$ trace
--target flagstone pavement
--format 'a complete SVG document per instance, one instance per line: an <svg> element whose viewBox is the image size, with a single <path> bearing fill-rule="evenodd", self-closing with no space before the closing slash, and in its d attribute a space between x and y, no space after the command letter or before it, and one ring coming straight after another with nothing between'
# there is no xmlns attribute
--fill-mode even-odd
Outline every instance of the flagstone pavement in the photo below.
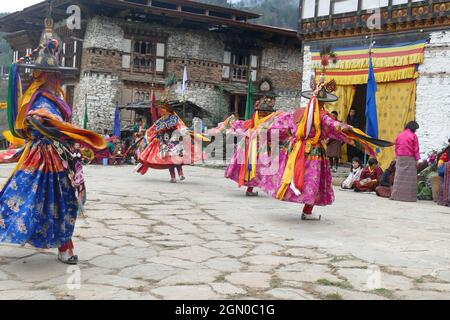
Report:
<svg viewBox="0 0 450 320"><path fill-rule="evenodd" d="M361 194L336 190L336 201L333 206L316 209L324 216L321 222L301 222L300 217L300 205L278 202L262 194L257 198L245 198L243 189L238 189L234 183L223 178L223 170L192 167L184 169L188 180L177 184L170 184L168 171L151 171L145 177L135 174L131 166L117 167L90 166L85 169L87 177L88 199L85 217L78 218L74 241L81 262L74 268L57 262L55 250L38 250L27 247L0 244L0 299L450 299L450 208L440 207L431 202L401 203L379 198L372 194ZM0 182L5 182L12 166L0 166Z"/></svg>

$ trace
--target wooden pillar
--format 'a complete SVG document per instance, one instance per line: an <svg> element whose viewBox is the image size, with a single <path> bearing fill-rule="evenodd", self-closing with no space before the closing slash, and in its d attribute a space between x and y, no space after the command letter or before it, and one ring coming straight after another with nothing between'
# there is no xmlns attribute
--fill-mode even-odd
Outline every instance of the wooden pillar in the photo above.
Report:
<svg viewBox="0 0 450 320"><path fill-rule="evenodd" d="M319 4L319 0L313 0L315 1L315 5L314 22L314 28L317 29L318 27L317 21L318 21Z"/></svg>
<svg viewBox="0 0 450 320"><path fill-rule="evenodd" d="M388 5L388 18L389 22L391 21L392 17L392 12L393 0L389 0Z"/></svg>
<svg viewBox="0 0 450 320"><path fill-rule="evenodd" d="M408 7L407 12L408 10L408 16L407 20L410 21L412 20L412 0L408 0Z"/></svg>
<svg viewBox="0 0 450 320"><path fill-rule="evenodd" d="M362 0L358 0L357 15L357 20L356 22L358 26L363 26L363 24L361 20L362 14Z"/></svg>
<svg viewBox="0 0 450 320"><path fill-rule="evenodd" d="M301 34L302 28L303 11L303 1L306 1L304 0L299 0L299 11L298 28L298 33Z"/></svg>
<svg viewBox="0 0 450 320"><path fill-rule="evenodd" d="M329 13L329 24L328 28L331 32L332 29L333 23L333 18L334 8L335 0L330 0Z"/></svg>

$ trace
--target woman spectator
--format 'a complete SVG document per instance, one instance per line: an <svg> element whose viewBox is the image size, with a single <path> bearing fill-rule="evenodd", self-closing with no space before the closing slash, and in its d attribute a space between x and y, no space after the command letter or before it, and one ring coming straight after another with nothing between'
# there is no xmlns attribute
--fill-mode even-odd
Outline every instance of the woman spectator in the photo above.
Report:
<svg viewBox="0 0 450 320"><path fill-rule="evenodd" d="M341 152L341 147L342 145L340 141L333 139L329 139L327 142L327 149L326 151L328 159L329 157L331 167L333 172L337 172L342 151ZM333 120L338 121L338 114L335 110L331 114L331 118L332 116Z"/></svg>
<svg viewBox="0 0 450 320"><path fill-rule="evenodd" d="M347 118L347 124L355 128L361 129L360 122L357 115L356 108L357 107L352 107ZM361 159L363 156L362 152L355 147L350 145L347 145L347 159L349 160L354 158L357 157Z"/></svg>
<svg viewBox="0 0 450 320"><path fill-rule="evenodd" d="M110 139L110 134L109 136L108 131L109 130L105 129L103 131L103 137L105 140Z"/></svg>
<svg viewBox="0 0 450 320"><path fill-rule="evenodd" d="M384 171L381 179L380 184L375 190L378 197L379 196L385 198L390 198L392 193L392 187L394 183L395 178L396 166L396 162L397 161L393 160L390 165L389 168Z"/></svg>
<svg viewBox="0 0 450 320"><path fill-rule="evenodd" d="M439 199L438 204L444 206L450 206L450 145L440 157L438 164L438 172L441 179L441 185L439 195ZM450 139L448 140L449 144L450 144Z"/></svg>
<svg viewBox="0 0 450 320"><path fill-rule="evenodd" d="M408 202L417 202L417 163L420 159L419 148L419 144L417 136L415 133L419 128L418 122L412 121L406 125L405 130L398 135L395 141L396 167L396 173L391 197L390 199L392 200Z"/></svg>
<svg viewBox="0 0 450 320"><path fill-rule="evenodd" d="M352 159L352 167L351 167L349 176L345 179L341 185L342 189L353 189L354 187L354 182L359 181L363 170L363 167L360 159L356 157Z"/></svg>
<svg viewBox="0 0 450 320"><path fill-rule="evenodd" d="M374 192L380 183L383 172L383 170L379 167L378 162L375 158L371 158L368 163L368 164L361 174L360 180L354 183L355 192Z"/></svg>

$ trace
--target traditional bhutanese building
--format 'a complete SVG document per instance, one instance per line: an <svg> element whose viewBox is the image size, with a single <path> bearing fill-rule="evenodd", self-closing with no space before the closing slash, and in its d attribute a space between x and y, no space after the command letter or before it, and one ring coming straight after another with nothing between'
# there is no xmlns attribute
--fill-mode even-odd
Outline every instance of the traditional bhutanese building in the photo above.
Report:
<svg viewBox="0 0 450 320"><path fill-rule="evenodd" d="M337 62L328 66L325 73L328 79L334 78L338 85L337 94L340 98L339 102L326 106L330 111L337 110L340 120L346 120L351 106L356 109L362 128L365 128L366 85L368 80L369 47L373 39L372 56L378 90L376 96L380 138L393 141L408 121L416 119L421 127L418 133L422 154L424 158L429 151L440 149L450 136L450 1L445 0L300 0L299 36L304 40L304 64L303 87L308 87L311 75L319 76L321 72L320 53L322 48L329 46L338 56ZM385 168L394 157L394 148L383 149L379 157Z"/></svg>
<svg viewBox="0 0 450 320"><path fill-rule="evenodd" d="M53 0L52 16L55 21L55 30L62 39L64 51L64 65L77 67L80 71L72 77L64 79L69 102L74 107L75 119L83 119L84 109L88 109L88 128L99 131L106 129L112 130L116 101L122 106L145 104L149 107L151 94L154 90L157 100L163 95L166 85L170 85L169 98L176 100L181 96L177 91L182 80L184 65L188 68L189 86L185 96L191 106L204 110L208 116L206 122L210 125L216 124L232 113L244 117L248 80L251 75L256 95L262 94L260 89L269 87L279 95L277 108L294 108L300 103L299 92L301 86L302 62L301 44L297 37L297 31L255 24L251 21L260 16L255 13L185 0ZM37 46L43 25L43 20L47 13L49 0L0 18L0 31L8 33L5 37L13 49L15 58L22 56ZM134 122L135 113L132 108L122 110L122 121L124 125ZM80 18L80 28L72 28L73 16L79 8ZM188 111L187 117L192 118Z"/></svg>

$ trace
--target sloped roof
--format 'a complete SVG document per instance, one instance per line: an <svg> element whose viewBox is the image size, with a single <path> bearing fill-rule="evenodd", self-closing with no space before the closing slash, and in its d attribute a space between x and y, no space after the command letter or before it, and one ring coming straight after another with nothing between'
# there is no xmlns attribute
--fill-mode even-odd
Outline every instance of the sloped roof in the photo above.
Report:
<svg viewBox="0 0 450 320"><path fill-rule="evenodd" d="M247 21L260 17L261 15L245 11L213 5L210 5L187 0L154 0L150 2L146 0L72 0L70 4L80 6L84 15L88 13L109 16L115 16L119 13L128 13L139 14L144 16L149 15L195 22L212 26L216 25L222 27L230 27L282 35L290 37L297 37L297 31L295 30L256 24ZM49 0L46 0L17 12L8 15L0 18L0 31L7 32L14 32L22 30L40 30L47 12ZM54 0L52 15L56 22L68 17L66 11L68 4L67 0Z"/></svg>

